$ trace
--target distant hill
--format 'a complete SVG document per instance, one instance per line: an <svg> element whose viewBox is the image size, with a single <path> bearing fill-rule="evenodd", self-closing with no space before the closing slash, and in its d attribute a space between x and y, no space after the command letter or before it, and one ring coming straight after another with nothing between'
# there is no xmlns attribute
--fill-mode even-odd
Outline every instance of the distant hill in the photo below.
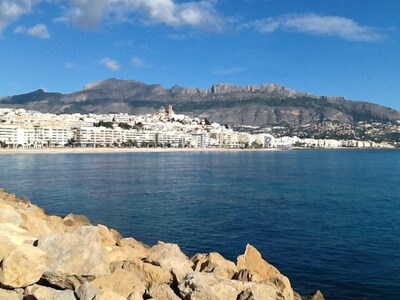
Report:
<svg viewBox="0 0 400 300"><path fill-rule="evenodd" d="M177 86L167 89L158 84L149 85L133 80L108 79L87 84L82 90L70 94L50 93L40 90L25 94L1 98L0 107L16 107L54 113L100 113L121 112L133 114L151 113L157 110L162 106L167 107L170 103L177 113L206 117L210 120L224 124L261 126L266 125L283 125L296 126L310 124L318 124L326 120L353 124L359 121L372 121L383 122L400 120L400 113L393 109L367 102L350 101L340 97L315 96L307 93L295 91L279 85L271 84L240 86L225 84L217 84L208 89L188 88Z"/></svg>

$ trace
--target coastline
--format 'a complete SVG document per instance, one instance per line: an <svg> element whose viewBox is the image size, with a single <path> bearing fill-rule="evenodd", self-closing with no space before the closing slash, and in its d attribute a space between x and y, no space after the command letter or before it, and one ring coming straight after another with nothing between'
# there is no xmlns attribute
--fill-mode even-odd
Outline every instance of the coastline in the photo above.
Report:
<svg viewBox="0 0 400 300"><path fill-rule="evenodd" d="M271 148L251 149L229 148L82 148L76 147L78 148L42 148L4 149L0 149L0 155L23 154L100 154L131 153L173 153L180 152L178 153L187 152L265 152L288 151L296 151L319 150L323 151L330 150L330 151L335 150L341 151L342 150L399 150L400 148L381 148L377 147L365 148L350 147L336 148L304 148L300 147L286 148Z"/></svg>
<svg viewBox="0 0 400 300"><path fill-rule="evenodd" d="M87 154L102 153L154 153L177 152L239 152L280 151L284 151L284 149L270 148L255 149L221 148L42 148L40 149L0 149L0 155L3 154L82 154L89 153Z"/></svg>

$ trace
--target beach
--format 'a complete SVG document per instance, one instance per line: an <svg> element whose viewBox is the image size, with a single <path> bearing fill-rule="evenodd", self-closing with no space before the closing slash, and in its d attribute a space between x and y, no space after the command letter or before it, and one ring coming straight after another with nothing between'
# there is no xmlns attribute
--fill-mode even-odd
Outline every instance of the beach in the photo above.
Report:
<svg viewBox="0 0 400 300"><path fill-rule="evenodd" d="M281 151L282 149L271 148L253 149L224 148L42 148L30 149L26 148L22 149L20 148L18 149L0 149L0 155L3 154L57 154L80 153L142 153L151 152L155 153L160 152L228 152L237 151L241 152L246 151Z"/></svg>

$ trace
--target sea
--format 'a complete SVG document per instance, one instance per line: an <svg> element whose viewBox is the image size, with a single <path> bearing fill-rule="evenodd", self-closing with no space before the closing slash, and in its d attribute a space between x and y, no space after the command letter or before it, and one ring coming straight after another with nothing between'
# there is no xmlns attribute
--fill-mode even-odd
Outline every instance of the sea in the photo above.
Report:
<svg viewBox="0 0 400 300"><path fill-rule="evenodd" d="M249 243L256 247L264 258L289 278L295 290L304 296L319 288L327 299L370 299L399 300L400 294L400 150L289 150L284 151L219 151L128 153L8 154L0 155L0 186L21 197L25 196L51 214L64 215L70 213L87 215L94 223L101 223L117 230L124 236L131 236L149 245L156 244L159 240L178 244L186 255L216 251L234 262Z"/></svg>

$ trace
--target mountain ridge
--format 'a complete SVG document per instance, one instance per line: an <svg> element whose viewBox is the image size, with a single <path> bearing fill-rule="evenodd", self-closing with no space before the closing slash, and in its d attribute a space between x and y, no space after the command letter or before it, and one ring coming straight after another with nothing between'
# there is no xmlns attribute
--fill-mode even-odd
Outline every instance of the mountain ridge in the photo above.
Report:
<svg viewBox="0 0 400 300"><path fill-rule="evenodd" d="M152 113L158 110L160 106L172 105L177 112L205 117L213 121L225 124L260 126L270 125L301 126L308 124L318 124L324 121L331 121L343 124L353 124L359 121L376 122L394 122L400 119L400 113L394 109L385 107L369 102L353 101L340 97L317 96L304 92L296 91L274 83L266 83L259 85L249 85L241 86L229 84L215 84L208 88L183 87L176 85L170 88L165 88L159 84L147 84L134 80L123 80L112 78L88 83L81 90L67 94L46 92L40 89L30 93L0 98L0 107L18 107L53 113L116 113L121 112L133 114Z"/></svg>

